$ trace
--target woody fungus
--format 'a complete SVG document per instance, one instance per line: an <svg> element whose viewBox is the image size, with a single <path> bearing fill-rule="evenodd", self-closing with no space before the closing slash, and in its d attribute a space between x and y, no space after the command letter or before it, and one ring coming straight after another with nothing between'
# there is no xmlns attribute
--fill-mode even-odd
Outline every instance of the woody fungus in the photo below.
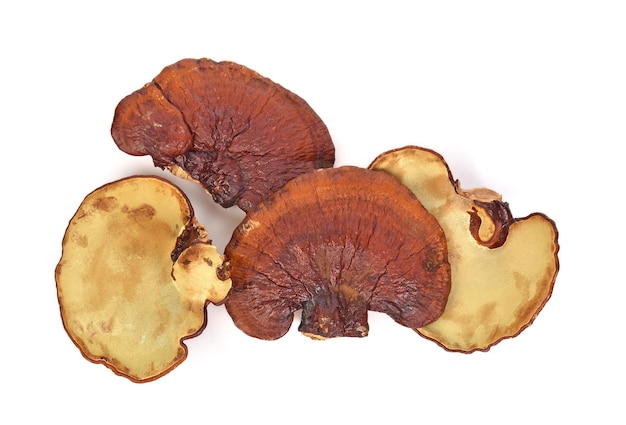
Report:
<svg viewBox="0 0 626 425"><path fill-rule="evenodd" d="M299 331L315 339L338 337L365 337L369 330L367 315L368 310L386 313L398 323L411 328L420 328L432 322L442 314L450 291L451 280L445 237L438 223L409 190L388 174L355 167L342 167L315 171L295 178L249 212L235 231L225 250L225 256L230 260L232 288L225 305L236 326L250 336L267 340L279 339L290 329L296 311L303 310Z"/></svg>
<svg viewBox="0 0 626 425"><path fill-rule="evenodd" d="M183 341L200 333L206 325L206 303L222 303L231 287L222 257L211 243L204 228L197 223L188 200L178 188L158 177L136 176L109 183L92 192L83 201L68 225L62 244L62 256L55 270L58 300L64 327L71 339L89 361L105 365L117 374L136 382L151 381L169 372L187 357L187 349Z"/></svg>
<svg viewBox="0 0 626 425"><path fill-rule="evenodd" d="M297 175L320 168L332 167L335 159L334 146L326 126L313 110L302 98L250 69L232 62L216 62L209 59L183 59L165 68L149 83L122 99L116 108L110 132L119 149L131 155L150 155L155 166L169 170L175 175L196 181L223 207L237 205L246 212Z"/></svg>
<svg viewBox="0 0 626 425"><path fill-rule="evenodd" d="M431 150L413 146L408 146L381 154L369 167L373 170L384 171L396 177L414 193L428 211L434 215L445 232L452 275L452 285L447 306L441 317L429 324L414 328L419 334L438 343L448 350L461 352L486 351L502 340L516 336L533 322L551 295L558 271L558 234L555 223L543 213L533 213L523 218L514 218L507 203L494 191L484 188L465 190L452 177L452 173L442 156Z"/></svg>

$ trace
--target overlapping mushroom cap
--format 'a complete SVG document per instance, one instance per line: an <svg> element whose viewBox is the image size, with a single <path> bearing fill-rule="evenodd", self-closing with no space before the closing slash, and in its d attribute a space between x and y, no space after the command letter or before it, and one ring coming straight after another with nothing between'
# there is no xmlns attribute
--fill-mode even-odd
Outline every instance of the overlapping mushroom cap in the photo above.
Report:
<svg viewBox="0 0 626 425"><path fill-rule="evenodd" d="M111 130L114 141L121 150L132 155L151 155L156 166L168 169L177 175L197 181L211 194L216 202L225 207L236 205L246 211L298 175L319 168L332 167L334 163L334 146L326 126L319 117L304 100L281 86L245 67L231 62L217 62L207 59L184 59L167 67L148 84L123 99L116 108Z"/></svg>
<svg viewBox="0 0 626 425"><path fill-rule="evenodd" d="M226 247L225 254L232 266L231 275L233 286L225 305L235 324L248 335L267 340L280 338L289 330L295 311L302 309L301 332L314 338L326 338L342 336L360 337L368 335L367 310L385 312L399 323L412 328L424 326L437 318L444 309L450 288L450 268L448 263L445 237L439 224L422 206L412 193L395 179L387 174L354 167L342 167L315 171L296 178L248 213Z"/></svg>
<svg viewBox="0 0 626 425"><path fill-rule="evenodd" d="M138 382L153 380L170 371L186 358L187 350L182 341L200 333L206 324L205 306L208 302L221 303L232 286L226 275L218 276L222 266L222 257L208 239L205 229L196 223L189 201L178 188L157 177L130 177L106 185L94 191L86 197L69 223L63 241L63 253L55 271L59 304L65 329L85 357L94 362L104 364L118 374Z"/></svg>
<svg viewBox="0 0 626 425"><path fill-rule="evenodd" d="M452 272L452 286L447 307L441 317L429 325L416 328L417 332L452 351L470 352L478 350L485 351L503 339L515 336L532 323L551 295L558 270L558 234L554 222L543 214L535 213L524 218L514 219L507 203L502 202L500 195L488 189L463 190L453 178L447 164L439 154L427 149L409 146L381 154L371 165L371 169L384 171L396 177L411 190L440 223L446 235Z"/></svg>

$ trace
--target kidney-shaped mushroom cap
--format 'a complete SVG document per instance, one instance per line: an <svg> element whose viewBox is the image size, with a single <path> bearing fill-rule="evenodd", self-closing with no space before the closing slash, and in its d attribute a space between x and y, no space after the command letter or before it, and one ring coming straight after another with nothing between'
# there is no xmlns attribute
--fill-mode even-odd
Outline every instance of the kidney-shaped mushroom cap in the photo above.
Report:
<svg viewBox="0 0 626 425"><path fill-rule="evenodd" d="M452 287L447 306L440 318L428 325L416 329L418 333L437 342L448 350L461 352L486 351L501 340L515 336L532 323L551 295L558 270L558 235L555 223L543 214L535 213L523 218L513 218L507 203L501 201L500 195L488 189L462 190L459 183L453 179L447 164L438 153L422 148L409 146L381 154L369 168L390 173L412 190L423 204L438 220L446 234L452 275Z"/></svg>
<svg viewBox="0 0 626 425"><path fill-rule="evenodd" d="M111 132L114 141L121 150L132 155L151 155L156 166L168 169L177 175L199 182L213 197L216 202L227 208L235 204L246 211L297 175L319 168L332 167L335 159L334 145L326 127L320 118L303 99L254 71L232 62L217 62L207 59L184 59L167 67L150 83L124 98L116 107Z"/></svg>
<svg viewBox="0 0 626 425"><path fill-rule="evenodd" d="M282 337L290 329L295 311L302 309L300 331L309 337L321 339L340 336L359 337L368 335L367 310L384 312L401 324L412 328L426 325L436 319L444 309L450 288L450 272L444 235L434 217L428 213L410 191L390 175L354 167L343 167L316 171L296 178L248 213L226 247L225 256L230 262L233 287L225 305L236 326L250 336L270 340Z"/></svg>
<svg viewBox="0 0 626 425"><path fill-rule="evenodd" d="M106 365L116 373L138 382L153 380L170 371L186 358L187 349L182 340L196 335L202 331L206 323L205 305L209 302L222 303L230 288L230 279L218 277L223 259L208 240L205 229L195 222L192 209L187 199L178 188L159 178L136 176L110 183L94 191L86 197L69 223L63 241L63 252L55 272L58 297L64 327L72 340L88 360Z"/></svg>

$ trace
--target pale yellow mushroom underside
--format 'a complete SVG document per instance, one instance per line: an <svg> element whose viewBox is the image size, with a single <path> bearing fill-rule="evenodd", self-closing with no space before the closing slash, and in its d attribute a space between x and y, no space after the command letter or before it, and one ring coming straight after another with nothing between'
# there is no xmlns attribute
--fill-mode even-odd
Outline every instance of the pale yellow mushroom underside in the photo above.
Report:
<svg viewBox="0 0 626 425"><path fill-rule="evenodd" d="M371 168L392 174L413 191L428 211L436 217L446 234L452 279L451 293L444 314L432 324L416 330L422 335L438 342L447 349L468 352L487 349L504 338L515 336L531 322L550 296L558 268L557 253L558 249L556 231L553 222L539 214L515 222L510 226L507 240L503 246L492 249L480 245L470 233L470 212L474 205L472 193L463 191L451 182L448 168L443 159L431 151L417 148L408 148L384 154L373 163ZM481 214L483 221L480 231L481 239L488 239L494 228L487 215ZM480 199L487 202L490 190L480 189L475 192ZM493 193L493 199L498 199L500 195Z"/></svg>
<svg viewBox="0 0 626 425"><path fill-rule="evenodd" d="M192 218L192 212L184 195L175 187L158 178L128 178L105 186L87 196L68 226L63 243L63 254L56 270L57 290L64 326L85 357L95 362L103 363L118 373L137 381L156 378L186 358L186 349L180 341L201 331L205 321L205 305L207 301L221 302L228 293L230 281L220 281L216 275L216 268L222 264L222 258L207 239L184 250L173 265L171 257L176 241Z"/></svg>

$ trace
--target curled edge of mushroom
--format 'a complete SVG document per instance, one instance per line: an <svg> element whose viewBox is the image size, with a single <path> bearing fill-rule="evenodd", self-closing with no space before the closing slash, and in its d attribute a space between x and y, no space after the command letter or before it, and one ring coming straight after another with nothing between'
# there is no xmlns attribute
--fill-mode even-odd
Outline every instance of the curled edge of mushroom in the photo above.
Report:
<svg viewBox="0 0 626 425"><path fill-rule="evenodd" d="M383 153L374 160L369 168L386 172L396 177L413 192L422 203L437 219L444 230L448 244L449 260L452 270L452 288L445 311L437 320L426 326L414 329L421 335L436 342L446 350L462 352L487 351L502 340L517 336L533 322L551 296L559 268L558 251L558 232L554 222L543 213L534 213L522 218L514 218L507 204L498 193L486 188L463 190L459 182L454 180L448 165L440 154L432 150L415 146L408 146Z"/></svg>
<svg viewBox="0 0 626 425"><path fill-rule="evenodd" d="M171 371L187 357L187 348L183 341L201 333L206 325L206 305L210 303L221 304L228 293L231 285L226 264L209 239L206 230L197 223L190 203L180 189L163 179L153 176L133 176L103 185L85 197L68 225L63 239L61 258L55 270L58 300L64 329L85 358L92 362L104 365L117 374L136 382L152 381Z"/></svg>
<svg viewBox="0 0 626 425"><path fill-rule="evenodd" d="M399 324L410 328L427 325L443 313L450 288L450 270L443 231L433 216L426 211L412 193L391 176L356 167L346 166L337 168L318 170L295 178L248 213L233 235L225 250L225 255L230 261L233 287L224 305L236 326L250 336L266 340L280 339L291 327L295 311L303 310L298 331L314 340L341 337L363 337L368 335L367 311L378 311L388 315Z"/></svg>

